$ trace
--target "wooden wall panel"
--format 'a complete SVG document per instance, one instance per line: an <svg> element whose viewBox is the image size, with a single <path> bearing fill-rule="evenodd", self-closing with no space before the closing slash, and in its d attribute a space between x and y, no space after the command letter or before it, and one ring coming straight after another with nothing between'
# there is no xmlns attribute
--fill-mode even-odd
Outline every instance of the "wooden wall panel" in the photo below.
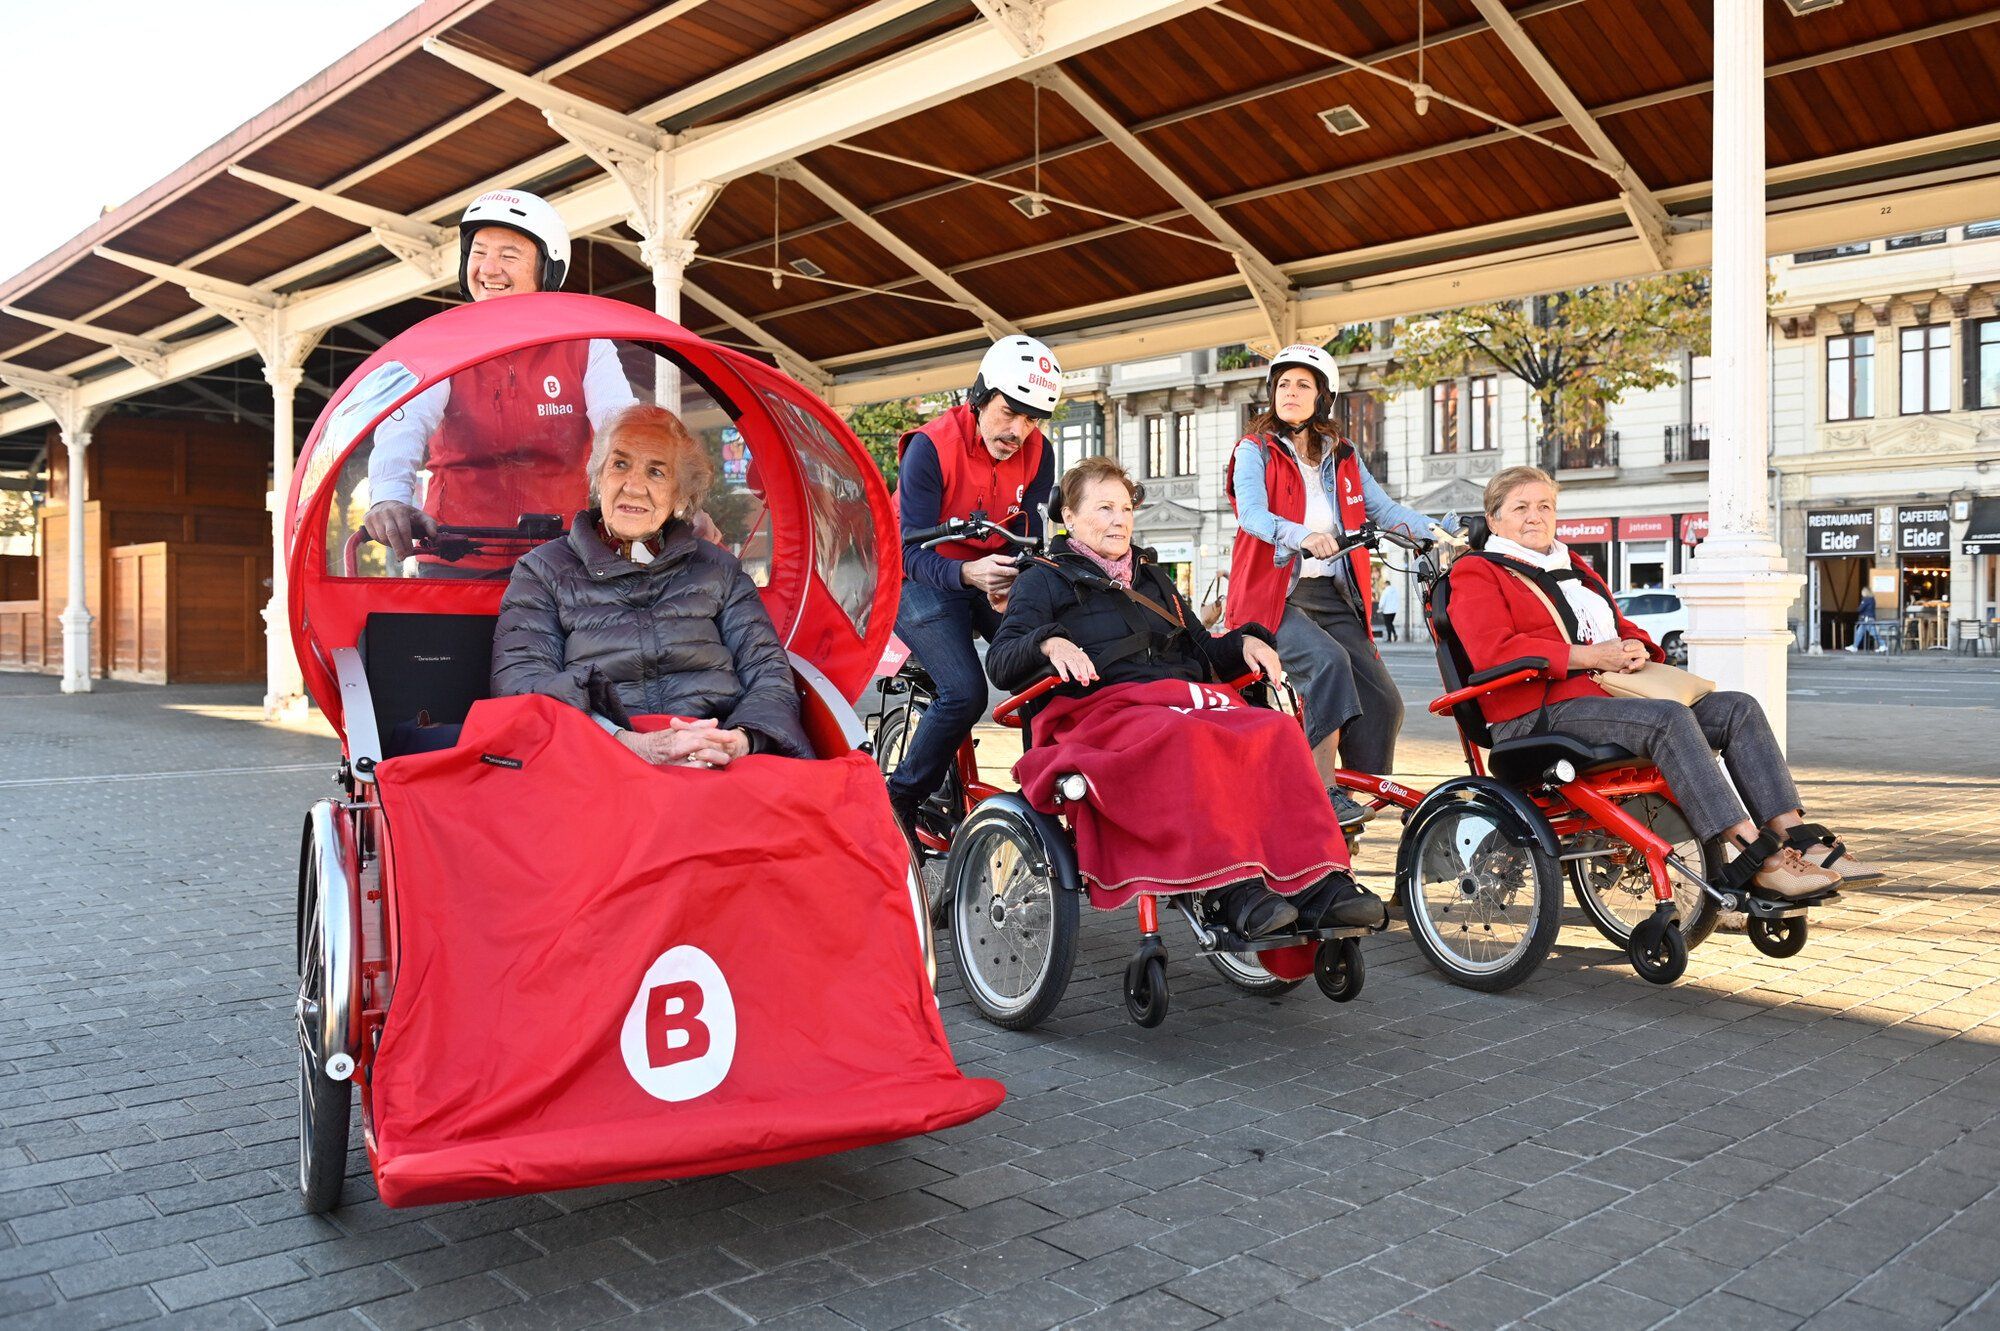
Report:
<svg viewBox="0 0 2000 1331"><path fill-rule="evenodd" d="M177 682L246 682L263 678L264 650L259 612L266 595L264 584L269 575L270 551L258 548L226 548L171 546L170 575L167 589L172 681Z"/></svg>
<svg viewBox="0 0 2000 1331"><path fill-rule="evenodd" d="M0 601L32 600L38 595L39 579L39 561L34 555L0 555Z"/></svg>

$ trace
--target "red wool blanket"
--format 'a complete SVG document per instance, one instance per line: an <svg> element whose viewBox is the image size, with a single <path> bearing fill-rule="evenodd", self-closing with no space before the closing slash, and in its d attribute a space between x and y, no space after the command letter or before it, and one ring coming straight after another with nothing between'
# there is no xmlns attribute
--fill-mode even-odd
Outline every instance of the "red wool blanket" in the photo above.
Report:
<svg viewBox="0 0 2000 1331"><path fill-rule="evenodd" d="M1346 844L1315 770L1301 727L1285 714L1249 706L1228 686L1158 681L1110 686L1083 698L1055 697L1034 721L1035 743L1012 769L1025 797L1041 812L1056 812L1056 781L1067 773L1080 773L1089 785L1085 802L1068 806L1075 832L1079 867L1095 907L1115 908L1136 894L1202 891L1259 875L1281 894L1293 892L1350 863Z"/></svg>
<svg viewBox="0 0 2000 1331"><path fill-rule="evenodd" d="M372 1076L372 1155L382 1199L390 1206L713 1173L791 1160L936 1130L985 1114L1003 1097L997 1082L964 1078L954 1064L927 979L906 876L908 857L874 764L860 752L818 762L751 755L721 770L648 767L574 707L527 695L476 704L454 749L386 760L378 770L390 835L401 958L395 991Z"/></svg>

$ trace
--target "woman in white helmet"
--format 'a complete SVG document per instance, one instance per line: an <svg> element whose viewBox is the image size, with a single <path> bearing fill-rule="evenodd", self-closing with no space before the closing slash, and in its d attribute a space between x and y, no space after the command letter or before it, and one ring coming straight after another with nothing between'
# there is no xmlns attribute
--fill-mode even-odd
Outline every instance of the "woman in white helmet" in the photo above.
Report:
<svg viewBox="0 0 2000 1331"><path fill-rule="evenodd" d="M1271 362L1268 384L1272 402L1234 451L1227 487L1238 518L1226 612L1229 627L1253 621L1277 626L1277 644L1285 669L1302 699L1316 764L1344 827L1364 823L1370 814L1331 781L1339 765L1380 774L1391 773L1404 705L1374 645L1370 629L1372 592L1368 555L1362 550L1332 561L1342 536L1366 522L1421 538L1433 525L1427 517L1390 499L1331 422L1340 373L1332 357L1320 346L1298 344L1284 348Z"/></svg>
<svg viewBox="0 0 2000 1331"><path fill-rule="evenodd" d="M905 533L980 512L1020 534L1039 536L1053 483L1055 455L1038 427L1053 414L1061 394L1061 369L1048 347L1034 338L1012 334L987 350L967 400L898 440L897 505ZM918 807L942 781L954 753L976 723L987 696L986 681L974 643L975 635L991 640L1018 569L1003 541L991 537L945 544L933 549L905 547L903 588L895 631L933 677L937 694L888 784L894 807L907 828L913 826Z"/></svg>
<svg viewBox="0 0 2000 1331"><path fill-rule="evenodd" d="M611 342L596 340L538 347L480 363L421 394L377 428L369 458L370 506L363 525L370 536L389 545L399 560L410 554L412 537L434 535L439 524L511 527L523 513L552 513L566 518L585 505L585 463L594 429L618 410L636 401ZM561 289L569 266L572 242L560 215L544 199L516 190L494 190L469 204L460 222L459 292L472 302ZM452 565L425 563L425 574L488 576L512 559L470 556ZM420 505L416 490L420 469L431 471ZM495 445L505 441L506 462L495 457Z"/></svg>

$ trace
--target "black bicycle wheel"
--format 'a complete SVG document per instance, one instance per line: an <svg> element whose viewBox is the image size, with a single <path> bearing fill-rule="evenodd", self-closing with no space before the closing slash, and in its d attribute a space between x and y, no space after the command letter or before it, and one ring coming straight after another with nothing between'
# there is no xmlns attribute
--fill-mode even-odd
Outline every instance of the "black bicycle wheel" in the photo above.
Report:
<svg viewBox="0 0 2000 1331"><path fill-rule="evenodd" d="M1605 854L1589 859L1571 860L1567 865L1573 893L1585 916L1606 939L1622 947L1630 939L1632 928L1651 915L1656 904L1643 855L1608 833L1594 831L1577 835L1564 849L1571 851L1602 850ZM1642 794L1617 801L1622 809L1669 843L1676 855L1709 882L1717 882L1723 863L1720 851L1694 834L1681 810L1669 800L1654 794ZM1698 885L1671 874L1677 915L1686 946L1691 949L1705 941L1716 927L1721 913L1718 903Z"/></svg>

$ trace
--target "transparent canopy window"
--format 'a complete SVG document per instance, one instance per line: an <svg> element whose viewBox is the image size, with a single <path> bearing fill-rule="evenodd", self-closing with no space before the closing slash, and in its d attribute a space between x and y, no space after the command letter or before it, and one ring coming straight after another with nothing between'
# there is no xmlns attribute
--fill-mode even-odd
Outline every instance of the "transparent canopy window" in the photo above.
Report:
<svg viewBox="0 0 2000 1331"><path fill-rule="evenodd" d="M651 345L595 339L545 344L493 357L411 397L415 377L398 365L381 366L345 400L314 460L339 456L343 427L361 431L392 402L400 404L358 443L342 468L328 516L327 572L338 577L505 579L523 553L566 531L577 514L593 505L588 467L595 430L617 411L634 403L672 404L677 388L681 420L708 455L715 475L704 508L715 530L706 534L736 555L760 587L769 583L772 543L760 472L751 442L728 407L685 365ZM318 479L308 473L304 495Z"/></svg>

